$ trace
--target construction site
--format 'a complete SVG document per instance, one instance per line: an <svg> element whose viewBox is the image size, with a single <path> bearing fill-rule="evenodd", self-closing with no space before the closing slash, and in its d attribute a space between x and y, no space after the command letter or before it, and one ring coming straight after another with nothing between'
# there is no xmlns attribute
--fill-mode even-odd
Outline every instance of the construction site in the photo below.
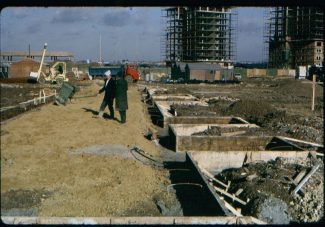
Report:
<svg viewBox="0 0 325 227"><path fill-rule="evenodd" d="M47 43L41 52L18 53L24 59L15 61L10 57L18 54L13 52L1 52L1 59L8 61L2 67L1 90L1 219L6 224L59 224L162 225L287 224L317 224L324 222L324 83L321 77L323 68L309 76L308 66L322 67L324 57L323 30L318 34L319 24L304 21L305 14L312 15L318 21L323 20L323 10L281 7L272 9L266 25L270 28L267 38L270 68L254 68L239 69L235 67L236 49L234 39L236 35L236 13L233 8L199 7L174 7L162 9L163 31L162 54L165 60L162 64L127 63L111 65L77 63L73 61L73 52L47 52ZM112 119L106 109L102 119L97 117L104 94L98 92L105 84L103 75L108 69L114 77L121 74L128 79L126 123L122 124L118 117ZM309 60L305 59L299 46L312 47ZM299 35L306 27L316 32L306 38ZM290 34L283 35L284 30L291 31L293 26L299 29ZM305 74L301 76L301 67L305 67Z"/></svg>

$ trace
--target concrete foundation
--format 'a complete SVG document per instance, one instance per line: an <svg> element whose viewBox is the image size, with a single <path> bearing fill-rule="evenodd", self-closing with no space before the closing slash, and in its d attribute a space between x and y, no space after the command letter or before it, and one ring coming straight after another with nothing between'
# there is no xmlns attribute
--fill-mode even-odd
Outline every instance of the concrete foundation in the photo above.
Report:
<svg viewBox="0 0 325 227"><path fill-rule="evenodd" d="M138 225L168 225L201 224L207 225L226 224L267 224L253 217L248 216L244 217L225 217L219 216L221 217L1 217L3 223L8 224L18 225L25 224L44 224L48 225L55 224L85 225L96 225L100 224L111 225L125 225L129 224Z"/></svg>
<svg viewBox="0 0 325 227"><path fill-rule="evenodd" d="M197 116L199 117L191 116L179 116L181 117L166 118L166 124L250 124L247 121L239 117L221 117L201 116Z"/></svg>
<svg viewBox="0 0 325 227"><path fill-rule="evenodd" d="M162 121L161 126L165 128L170 124L249 124L249 122L239 117L225 116L221 117L219 116L213 117L215 116L176 116L171 113L170 112L170 106L173 104L200 105L198 106L208 106L208 104L204 102L198 101L155 101L155 105L158 109L160 113Z"/></svg>
<svg viewBox="0 0 325 227"><path fill-rule="evenodd" d="M169 124L169 131L171 144L176 152L193 151L230 151L235 150L239 151L246 150L259 150L264 149L267 143L273 138L271 137L244 136L219 136L193 135L193 133L200 132L206 130L210 127L214 126L222 128L238 128L238 131L243 131L248 128L258 128L258 126L254 124Z"/></svg>
<svg viewBox="0 0 325 227"><path fill-rule="evenodd" d="M177 117L170 113L170 106L174 104L194 105L204 106L208 106L209 105L205 102L199 101L187 101L181 100L183 101L156 101L154 102L156 107L158 108L162 117L162 122L163 120L162 127L167 127L169 123L169 119L172 118Z"/></svg>
<svg viewBox="0 0 325 227"><path fill-rule="evenodd" d="M159 94L155 94L151 96L151 99L154 101L185 101L198 101L198 98L197 98L192 95L171 95Z"/></svg>
<svg viewBox="0 0 325 227"><path fill-rule="evenodd" d="M294 163L298 160L302 158L302 159L306 159L309 153L308 151L220 151L216 152L208 151L201 151L199 152L190 152L193 158L198 164L201 168L202 167L207 170L211 173L215 175L224 170L230 168L242 168L243 163L247 162L262 161L268 161L272 159L274 160L278 157L282 157L288 159L288 161Z"/></svg>

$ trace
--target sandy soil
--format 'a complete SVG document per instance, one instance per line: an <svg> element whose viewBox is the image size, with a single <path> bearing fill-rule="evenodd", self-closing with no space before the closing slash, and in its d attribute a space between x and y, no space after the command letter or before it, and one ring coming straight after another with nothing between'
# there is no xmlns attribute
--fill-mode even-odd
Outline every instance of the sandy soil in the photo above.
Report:
<svg viewBox="0 0 325 227"><path fill-rule="evenodd" d="M14 201L1 203L1 210L23 207L36 208L39 216L125 216L150 215L159 216L160 214L155 202L159 198L166 201L174 200L171 196L167 194L166 187L169 183L167 171L144 164L137 160L117 155L99 155L86 153L72 154L70 150L105 144L136 145L153 155L159 156L159 150L151 141L144 139L143 132L147 129L148 124L144 116L145 110L141 102L141 98L136 86L129 88L128 94L129 100L129 109L127 113L127 122L123 125L116 120L102 119L93 118L103 98L103 94L93 97L75 99L65 107L49 104L35 111L25 113L16 119L7 121L1 127L1 154L1 194L2 200L10 195L17 198L21 195L33 195L39 197L25 206L21 204L29 201ZM100 82L94 80L92 85L81 90L76 96L84 96L96 93L100 87ZM117 111L116 116L119 120L119 115Z"/></svg>

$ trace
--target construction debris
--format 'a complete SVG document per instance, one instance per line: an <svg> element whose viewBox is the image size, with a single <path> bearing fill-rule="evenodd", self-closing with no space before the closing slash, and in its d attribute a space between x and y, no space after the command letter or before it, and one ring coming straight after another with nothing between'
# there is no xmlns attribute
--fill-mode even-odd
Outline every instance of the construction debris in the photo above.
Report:
<svg viewBox="0 0 325 227"><path fill-rule="evenodd" d="M224 181L230 180L232 183L228 192L236 195L240 190L240 197L244 200L249 198L249 202L243 206L240 206L244 215L252 215L269 223L277 224L284 223L291 223L305 221L319 221L322 217L322 207L318 205L323 203L323 166L322 162L312 167L308 160L302 161L296 164L287 162L287 160L280 158L266 162L247 163L245 167L237 169L226 169L216 176ZM296 204L298 200L301 203L310 203L309 197L316 199L312 203L316 206L317 210L311 210L303 207L297 208ZM304 193L299 196L294 195L305 185ZM309 169L309 173L305 177L303 176ZM291 190L293 184L295 186L294 191ZM243 170L248 174L242 175ZM218 189L221 193L226 194L222 190ZM308 180L308 185L305 184Z"/></svg>

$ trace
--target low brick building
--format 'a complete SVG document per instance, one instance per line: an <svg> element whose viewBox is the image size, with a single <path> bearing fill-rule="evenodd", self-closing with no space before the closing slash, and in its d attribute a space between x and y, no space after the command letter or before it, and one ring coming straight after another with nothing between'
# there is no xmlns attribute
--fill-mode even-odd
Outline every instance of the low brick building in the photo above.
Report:
<svg viewBox="0 0 325 227"><path fill-rule="evenodd" d="M30 74L30 72L36 72L39 70L40 62L27 58L13 63L11 64L10 69L9 78L28 78ZM43 64L42 69L43 72L45 73L49 73L49 67L47 64Z"/></svg>

